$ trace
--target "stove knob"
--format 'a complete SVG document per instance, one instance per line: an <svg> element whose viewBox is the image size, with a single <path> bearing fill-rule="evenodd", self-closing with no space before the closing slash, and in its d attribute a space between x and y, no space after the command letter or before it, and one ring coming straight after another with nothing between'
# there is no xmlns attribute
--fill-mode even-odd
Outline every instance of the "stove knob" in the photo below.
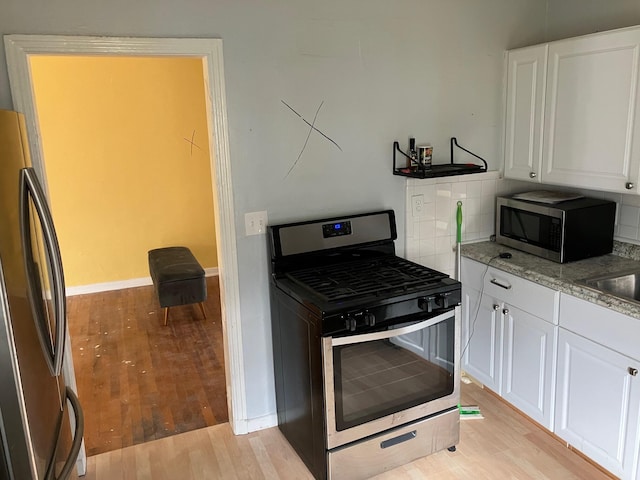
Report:
<svg viewBox="0 0 640 480"><path fill-rule="evenodd" d="M418 302L418 307L423 310L428 311L426 312L431 313L433 311L434 307L438 307L435 296L432 296L428 297L424 297L419 299Z"/></svg>
<svg viewBox="0 0 640 480"><path fill-rule="evenodd" d="M348 315L345 320L345 328L353 333L356 329L356 319Z"/></svg>
<svg viewBox="0 0 640 480"><path fill-rule="evenodd" d="M364 321L365 325L373 327L373 325L374 327L376 322L375 315L369 312L365 312L364 315Z"/></svg>
<svg viewBox="0 0 640 480"><path fill-rule="evenodd" d="M452 294L449 292L444 292L446 293L441 293L439 296L441 300L439 303L442 307L443 308L448 308L450 305L449 296Z"/></svg>

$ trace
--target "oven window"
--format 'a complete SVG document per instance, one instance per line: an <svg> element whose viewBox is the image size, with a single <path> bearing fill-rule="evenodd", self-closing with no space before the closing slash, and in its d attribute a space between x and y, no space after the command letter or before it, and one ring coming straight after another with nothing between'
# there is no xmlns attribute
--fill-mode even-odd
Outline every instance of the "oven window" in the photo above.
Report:
<svg viewBox="0 0 640 480"><path fill-rule="evenodd" d="M336 415L336 429L340 431L452 394L454 389L454 347L455 321L453 317L432 326L409 334L385 339L333 347L335 409Z"/></svg>

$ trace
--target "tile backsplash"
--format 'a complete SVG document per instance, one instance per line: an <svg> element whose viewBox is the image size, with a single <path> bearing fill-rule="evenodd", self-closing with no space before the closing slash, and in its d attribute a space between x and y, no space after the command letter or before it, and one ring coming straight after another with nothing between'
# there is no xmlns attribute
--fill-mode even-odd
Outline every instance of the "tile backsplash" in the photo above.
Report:
<svg viewBox="0 0 640 480"><path fill-rule="evenodd" d="M408 259L451 275L455 275L456 220L457 202L462 201L462 243L488 240L495 230L495 196L530 190L553 189L577 192L586 196L611 200L617 202L617 214L614 238L625 243L640 244L640 196L620 194L588 190L577 190L506 179L502 178L501 172L496 171L478 174L430 179L408 179L406 185L406 236L405 254Z"/></svg>

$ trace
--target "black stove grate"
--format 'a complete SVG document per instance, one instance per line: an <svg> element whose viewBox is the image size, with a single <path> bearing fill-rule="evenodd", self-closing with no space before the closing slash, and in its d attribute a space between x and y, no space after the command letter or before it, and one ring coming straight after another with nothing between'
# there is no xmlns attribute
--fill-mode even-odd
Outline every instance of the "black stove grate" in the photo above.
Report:
<svg viewBox="0 0 640 480"><path fill-rule="evenodd" d="M400 295L428 288L449 275L442 273L396 256L386 256L380 258L336 264L325 267L316 267L290 272L286 274L288 278L329 302L364 295Z"/></svg>

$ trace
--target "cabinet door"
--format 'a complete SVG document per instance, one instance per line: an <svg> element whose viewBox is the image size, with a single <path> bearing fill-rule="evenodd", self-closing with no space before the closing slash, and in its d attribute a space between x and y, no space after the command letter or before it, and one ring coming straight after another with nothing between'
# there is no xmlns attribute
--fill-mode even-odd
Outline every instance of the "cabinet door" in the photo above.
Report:
<svg viewBox="0 0 640 480"><path fill-rule="evenodd" d="M638 192L637 186L640 150L640 128L638 120L640 109L638 90L639 79L640 28L607 32L555 42L549 44L545 108L544 146L541 179L543 183L559 184L618 192Z"/></svg>
<svg viewBox="0 0 640 480"><path fill-rule="evenodd" d="M542 152L543 115L548 45L539 45L508 52L505 145L505 177L524 180L540 181L539 177Z"/></svg>
<svg viewBox="0 0 640 480"><path fill-rule="evenodd" d="M633 468L638 430L638 408L640 404L640 390L637 376L630 375L629 368L638 368L638 363L616 352L561 328L559 334L559 346L555 422L555 433L576 448L614 474L629 479Z"/></svg>
<svg viewBox="0 0 640 480"><path fill-rule="evenodd" d="M480 292L467 288L463 293L463 339L462 343L463 357L463 370L495 392L500 393L502 346L502 336L501 305L490 297L484 295L478 304Z"/></svg>
<svg viewBox="0 0 640 480"><path fill-rule="evenodd" d="M506 305L503 309L505 334L504 343L502 394L504 398L533 419L548 429L553 431L553 402L555 398L555 356L557 327L548 322L510 305Z"/></svg>

